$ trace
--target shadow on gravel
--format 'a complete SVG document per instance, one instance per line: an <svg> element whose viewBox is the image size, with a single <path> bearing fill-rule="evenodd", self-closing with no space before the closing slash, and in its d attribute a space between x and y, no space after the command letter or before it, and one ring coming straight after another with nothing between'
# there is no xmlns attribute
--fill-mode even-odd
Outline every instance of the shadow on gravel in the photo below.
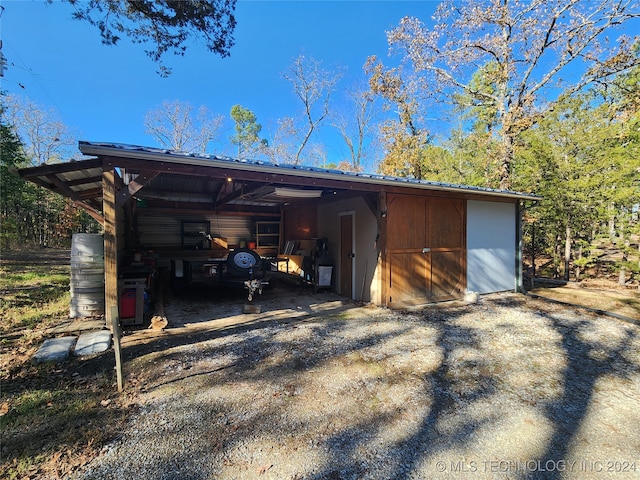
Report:
<svg viewBox="0 0 640 480"><path fill-rule="evenodd" d="M176 329L124 350L131 367L140 366L133 359L138 357L167 366L164 371L157 369L145 379L147 391L169 386L174 387L177 395L196 395L200 390L219 387L224 384L246 386L248 407L234 411L218 399L195 407L189 414L191 424L178 427L178 431L195 431L198 425L216 426L216 436L209 439L188 439L190 453L187 459L179 453L158 458L146 458L148 478L168 478L169 471L178 478L217 478L219 465L195 466L198 458L211 458L211 451L217 452L219 463L232 462L229 452L246 451L262 438L271 438L295 398L308 373L322 366L339 364L349 358L363 358L369 347L382 346L397 337L415 334L413 328L428 326L434 332L434 346L442 355L433 370L420 373L410 369L402 373L392 369L382 369L371 375L370 385L355 383L354 388L367 389L403 381L399 376L405 375L420 384L424 398L431 401L424 405L424 415L410 432L393 442L384 444L383 459L377 459L374 439L380 437L407 412L386 410L367 411L368 405L356 405L358 416L348 425L322 436L317 425L300 425L300 431L282 431L279 443L314 442L310 447L326 453L326 459L314 466L313 473L300 478L317 480L328 479L390 478L407 479L422 475L428 461L455 452L463 452L473 444L475 434L497 422L503 412L493 409L482 417L472 416L470 406L490 403L491 398L500 393L502 372L481 355L487 347L480 330L463 326L459 319L476 311L474 306L431 306L418 313L408 313L419 320L404 323L400 319L394 328L384 332L359 332L356 336L350 329L350 320L341 317L344 309L354 305L328 302L329 307L322 312L322 318L310 307L303 308L300 316L286 320L270 315L269 311L249 322L216 326L204 325L211 317L193 318L194 323L203 322L202 329ZM613 349L585 337L596 321L569 318L566 310L561 314L541 309L536 315L545 322L545 327L558 333L558 354L566 357L566 366L561 373L560 397L534 404L552 424L553 431L539 462L564 460L571 454L570 448L587 414L597 381L605 375L624 376L639 369L624 357L637 337L632 327ZM507 297L481 300L488 316L498 308L521 306L523 302ZM322 428L330 429L333 415L345 414L328 409L320 411ZM243 478L254 478L270 472L271 464L265 464L262 472L253 465ZM532 472L532 478L560 479L562 471ZM305 334L283 341L279 335L282 330L305 329ZM174 425L160 426L151 435L174 435ZM199 370L196 365L200 359L219 359L220 363ZM435 462L427 466L431 472L457 478L449 463L446 473L435 469ZM347 367L376 369L375 360L361 364L348 363ZM532 361L532 352L518 351L517 361ZM497 334L514 327L507 323L496 323ZM182 381L199 376L197 383L182 385ZM325 338L341 338L339 343L317 341ZM269 391L257 392L255 385L263 385ZM300 433L305 430L316 436L310 439ZM97 470L87 478L102 478ZM524 478L527 472L517 472L514 478ZM197 355L187 348L197 345ZM306 344L307 338L312 340L313 348Z"/></svg>
<svg viewBox="0 0 640 480"><path fill-rule="evenodd" d="M566 461L575 438L585 419L593 396L596 382L604 376L626 377L629 372L629 364L625 364L625 355L632 347L632 343L636 337L635 330L628 329L625 336L618 344L616 348L605 348L596 342L584 341L584 335L595 325L588 320L568 321L552 314L544 313L554 328L561 336L561 344L567 359L567 365L563 373L563 389L561 398L547 405L545 414L553 424L555 428L553 436L549 442L545 453L536 461L543 466L549 462L553 465L560 461ZM563 472L558 469L551 469L545 472L534 472L528 478L541 478L553 480L562 478ZM637 373L640 369L636 366L633 373ZM615 321L601 317L602 321Z"/></svg>
<svg viewBox="0 0 640 480"><path fill-rule="evenodd" d="M320 316L338 321L342 313L357 305L336 296L309 295L308 291L301 290L291 293L304 295L318 303L327 302L329 306L315 312L309 305L289 304L282 291L266 293L259 300L270 302L274 300L277 305L277 311L271 302L257 315L242 315L242 305L247 304L246 292L238 289L219 289L205 297L201 290L197 289L171 302L178 304L176 309L186 313L176 321L172 315L168 315L171 323L164 333L148 332L141 328L128 329L123 338L123 360L130 361L156 352L165 361L180 360L184 355L181 351L170 352L173 348L231 336L247 332L259 332L271 326L295 324L305 322ZM258 346L244 359L251 363L262 361L265 351ZM281 313L288 308L295 314L287 317ZM216 352L204 349L207 355L216 355Z"/></svg>
<svg viewBox="0 0 640 480"><path fill-rule="evenodd" d="M378 478L390 478L397 479L414 478L419 465L427 458L434 456L444 449L464 445L474 433L482 427L489 419L479 422L469 418L458 423L455 429L444 433L438 424L447 415L455 412L461 398L470 401L478 401L493 394L495 390L495 379L489 376L479 379L477 388L465 389L457 383L451 371L451 365L455 362L454 351L459 348L477 349L479 341L476 335L472 330L455 325L455 320L461 315L468 313L467 307L453 308L446 308L446 321L438 317L439 306L425 311L425 320L438 330L436 344L442 347L444 351L443 359L435 372L424 379L425 383L424 388L431 392L433 400L429 412L415 434L408 436L391 447L391 457L397 459L390 470L384 473L384 467L376 468L375 463L356 461L348 465L328 465L326 469L313 476L313 480L330 479L357 479L374 475ZM336 457L344 457L346 451L349 458L357 458L358 449L365 446L370 439L371 434L364 436L360 432L367 431L376 433L386 427L393 418L381 417L350 432L343 432L327 441L327 448ZM339 440L346 435L350 436L351 442ZM427 318L435 312L435 319Z"/></svg>
<svg viewBox="0 0 640 480"><path fill-rule="evenodd" d="M608 349L602 354L603 346L596 342L585 341L582 337L594 323L587 320L577 321L568 321L548 312L539 312L561 336L561 346L568 363L562 374L562 397L542 406L546 416L554 427L554 432L543 455L538 459L530 459L536 465L556 465L570 456L573 442L585 419L593 396L596 383L601 377L609 375L624 377L639 370L637 366L631 367L633 372L629 371L630 362L626 362L624 353L629 353L636 335L632 329L626 330L626 337L619 342L616 348ZM449 373L455 350L459 348L478 348L478 339L473 331L455 326L455 310L448 309L446 321L433 323L438 327L438 345L444 346L444 358L436 372L427 379L426 387L433 392L434 402L418 431L393 447L398 459L395 470L375 478L388 478L403 479L414 478L425 459L432 458L445 449L461 449L471 441L474 433L480 430L491 418L481 422L463 418L453 431L442 432L438 427L438 422L448 415L454 413L457 406L457 388ZM331 465L311 478L315 480L328 479L355 479L376 474L365 461L339 465ZM351 458L357 458L359 428L355 427L353 432L343 432L332 439L326 446L337 456L344 455L345 449ZM489 376L480 379L481 388L466 393L465 398L472 402L488 398L495 392L496 378ZM559 480L564 474L561 468L541 469L529 472L521 472L516 478ZM361 425L362 430L380 430L390 418L378 418L373 424ZM447 471L455 478L464 473L462 461L457 475L452 464L446 464ZM509 306L510 301L501 299L494 301L496 305ZM340 441L345 434L356 440L351 442Z"/></svg>

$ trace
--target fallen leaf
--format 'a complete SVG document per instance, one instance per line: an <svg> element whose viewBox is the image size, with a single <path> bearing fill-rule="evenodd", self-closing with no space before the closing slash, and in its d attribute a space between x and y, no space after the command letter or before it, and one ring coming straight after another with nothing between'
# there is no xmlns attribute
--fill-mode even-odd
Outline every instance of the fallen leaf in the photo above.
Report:
<svg viewBox="0 0 640 480"><path fill-rule="evenodd" d="M5 402L0 405L0 416L3 416L8 413L9 409L9 404L6 402Z"/></svg>
<svg viewBox="0 0 640 480"><path fill-rule="evenodd" d="M108 405L111 403L111 399L105 399L107 400L103 400L100 402L103 407L109 406Z"/></svg>
<svg viewBox="0 0 640 480"><path fill-rule="evenodd" d="M257 471L258 475L262 475L274 466L271 464L265 464L257 469Z"/></svg>

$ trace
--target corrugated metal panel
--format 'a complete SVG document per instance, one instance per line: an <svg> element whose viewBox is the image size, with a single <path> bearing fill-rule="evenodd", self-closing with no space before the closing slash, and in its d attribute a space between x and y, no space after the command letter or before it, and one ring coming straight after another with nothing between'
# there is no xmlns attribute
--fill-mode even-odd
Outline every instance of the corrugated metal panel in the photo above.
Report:
<svg viewBox="0 0 640 480"><path fill-rule="evenodd" d="M211 235L226 238L230 245L237 245L243 240L251 240L255 235L255 224L250 217L237 216L197 215L176 213L171 215L152 212L147 213L142 208L138 212L138 230L140 244L148 248L175 248L181 246L181 233L182 221L209 221Z"/></svg>
<svg viewBox="0 0 640 480"><path fill-rule="evenodd" d="M179 218L162 215L147 215L139 212L138 217L138 227L139 241L142 246L149 248L174 248L181 246L181 223Z"/></svg>

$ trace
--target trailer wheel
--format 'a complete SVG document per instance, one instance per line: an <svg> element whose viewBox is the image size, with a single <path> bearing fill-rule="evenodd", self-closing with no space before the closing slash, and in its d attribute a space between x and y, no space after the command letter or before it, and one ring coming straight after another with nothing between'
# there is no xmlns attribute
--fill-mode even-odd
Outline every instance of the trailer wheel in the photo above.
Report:
<svg viewBox="0 0 640 480"><path fill-rule="evenodd" d="M253 276L258 275L261 264L261 257L255 251L248 249L238 248L229 253L227 261L229 270L232 275L248 278L250 275L250 271Z"/></svg>

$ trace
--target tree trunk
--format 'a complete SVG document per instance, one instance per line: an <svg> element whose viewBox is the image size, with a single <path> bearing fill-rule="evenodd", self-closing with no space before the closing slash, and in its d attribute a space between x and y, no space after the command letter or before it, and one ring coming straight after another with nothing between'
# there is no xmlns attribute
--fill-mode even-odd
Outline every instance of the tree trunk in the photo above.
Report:
<svg viewBox="0 0 640 480"><path fill-rule="evenodd" d="M560 257L561 257L560 253L560 249L561 239L559 235L556 235L556 239L554 248L553 269L554 267L553 278L556 278L555 279L559 278L559 269Z"/></svg>
<svg viewBox="0 0 640 480"><path fill-rule="evenodd" d="M608 209L609 211L609 223L608 221L609 238L611 242L614 242L615 238L615 209L614 205L609 205Z"/></svg>
<svg viewBox="0 0 640 480"><path fill-rule="evenodd" d="M514 139L512 134L508 133L503 133L503 142L500 175L500 189L505 190L510 190L512 184L511 173L514 154Z"/></svg>
<svg viewBox="0 0 640 480"><path fill-rule="evenodd" d="M628 254L625 249L623 253L622 262L619 272L618 284L621 286L624 286L626 282L626 267L625 265L628 259Z"/></svg>
<svg viewBox="0 0 640 480"><path fill-rule="evenodd" d="M531 226L532 230L531 235L531 257L532 267L531 284L531 288L534 288L534 285L536 274L535 241L535 222L532 222Z"/></svg>
<svg viewBox="0 0 640 480"><path fill-rule="evenodd" d="M570 277L570 269L571 247L572 239L571 234L572 236L571 227L567 221L566 228L565 244L564 253L564 272L563 270L564 277L563 277L565 281L569 281Z"/></svg>
<svg viewBox="0 0 640 480"><path fill-rule="evenodd" d="M620 232L618 245L622 253L622 260L620 266L618 281L619 286L623 286L626 282L626 271L627 273L626 264L628 259L630 240L629 236L627 234L627 223L624 221L626 217L621 217L619 224L619 230Z"/></svg>
<svg viewBox="0 0 640 480"><path fill-rule="evenodd" d="M628 237L624 238L626 239L621 239L622 248L623 252L622 261L621 267L619 273L618 284L621 286L625 285L626 281L626 274L627 272L626 265L629 259L630 241Z"/></svg>

